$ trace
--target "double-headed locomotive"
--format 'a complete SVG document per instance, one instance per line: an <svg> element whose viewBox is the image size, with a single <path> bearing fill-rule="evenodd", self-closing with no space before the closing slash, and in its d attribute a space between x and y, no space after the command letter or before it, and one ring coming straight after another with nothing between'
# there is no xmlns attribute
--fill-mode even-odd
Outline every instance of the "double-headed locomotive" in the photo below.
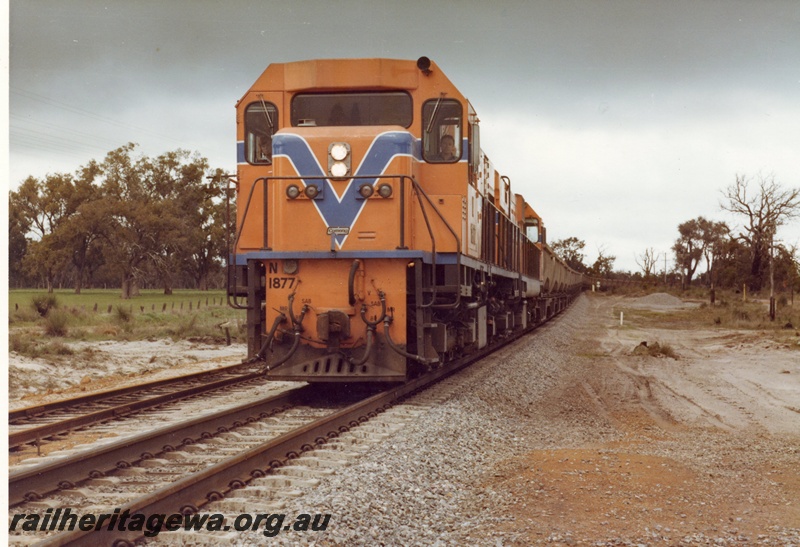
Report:
<svg viewBox="0 0 800 547"><path fill-rule="evenodd" d="M479 349L557 314L580 287L581 277L549 251L541 219L521 195L512 193L509 178L500 175L480 148L479 121L472 106L434 63L424 57L414 61L383 59L314 60L270 65L237 104L237 225L229 269L229 294L233 303L247 309L248 358L265 361L268 378L320 382L395 382Z"/></svg>

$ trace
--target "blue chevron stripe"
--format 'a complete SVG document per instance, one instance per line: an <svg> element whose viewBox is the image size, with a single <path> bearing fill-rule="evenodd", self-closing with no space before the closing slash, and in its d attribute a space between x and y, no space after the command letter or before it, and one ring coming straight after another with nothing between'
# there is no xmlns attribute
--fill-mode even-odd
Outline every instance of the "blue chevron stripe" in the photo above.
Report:
<svg viewBox="0 0 800 547"><path fill-rule="evenodd" d="M375 138L354 175L367 178L351 179L340 197L329 179L324 179L327 187L322 193L322 199L316 199L312 201L327 227L345 227L352 228L368 200L357 199L358 187L364 184L374 185L377 181L377 176L383 174L394 157L401 156L415 156L418 152L418 144L414 136L407 132L392 131L380 134ZM313 153L307 141L299 135L286 133L276 133L273 138L273 157L284 157L290 160L299 177L325 177L325 171ZM341 248L348 235L335 235L337 246ZM310 183L303 179L303 183L306 187Z"/></svg>

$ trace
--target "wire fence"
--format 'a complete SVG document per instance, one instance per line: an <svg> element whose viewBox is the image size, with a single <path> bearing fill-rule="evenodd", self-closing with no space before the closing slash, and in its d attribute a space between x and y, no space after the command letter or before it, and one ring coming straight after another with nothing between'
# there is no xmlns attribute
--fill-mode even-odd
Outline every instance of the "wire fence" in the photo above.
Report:
<svg viewBox="0 0 800 547"><path fill-rule="evenodd" d="M88 313L90 312L99 314L104 313L111 314L117 309L121 309L127 311L132 314L137 312L142 314L147 313L178 313L199 311L202 309L216 307L216 308L227 307L227 302L225 297L206 297L205 299L174 301L158 303L154 302L150 302L146 304L134 303L101 304L97 302L93 304L68 305L58 306L63 309ZM19 311L21 306L19 303L14 303L15 311Z"/></svg>

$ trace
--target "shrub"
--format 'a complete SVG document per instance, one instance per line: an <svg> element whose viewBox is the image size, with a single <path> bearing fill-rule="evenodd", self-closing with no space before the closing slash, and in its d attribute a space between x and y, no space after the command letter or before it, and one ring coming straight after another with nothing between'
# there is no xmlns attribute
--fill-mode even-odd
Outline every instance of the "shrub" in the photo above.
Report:
<svg viewBox="0 0 800 547"><path fill-rule="evenodd" d="M673 349L672 347L667 344L660 344L657 342L650 344L646 341L640 343L633 351L633 355L648 355L654 357L666 357L677 360L679 358L677 353Z"/></svg>
<svg viewBox="0 0 800 547"><path fill-rule="evenodd" d="M127 308L122 305L117 305L114 311L114 316L117 321L122 324L126 323L130 323L133 319L133 315L129 308Z"/></svg>
<svg viewBox="0 0 800 547"><path fill-rule="evenodd" d="M55 355L70 356L75 354L74 350L67 345L61 342L53 342L47 346L45 352L49 354Z"/></svg>
<svg viewBox="0 0 800 547"><path fill-rule="evenodd" d="M35 345L32 340L32 337L24 334L13 334L9 336L9 350L22 355L29 355L33 353L33 349Z"/></svg>
<svg viewBox="0 0 800 547"><path fill-rule="evenodd" d="M9 313L9 324L18 323L35 323L40 317L39 312L32 307L24 306Z"/></svg>
<svg viewBox="0 0 800 547"><path fill-rule="evenodd" d="M58 310L52 310L45 316L45 333L50 336L55 336L62 337L67 335L69 322L70 322L70 317L68 313Z"/></svg>
<svg viewBox="0 0 800 547"><path fill-rule="evenodd" d="M32 305L33 307L41 317L46 317L50 311L50 310L58 307L58 301L55 295L49 294L44 295L37 295L32 298Z"/></svg>
<svg viewBox="0 0 800 547"><path fill-rule="evenodd" d="M173 335L173 338L182 339L191 336L198 336L200 333L200 329L197 324L197 315L194 314L181 319L178 323L171 331Z"/></svg>
<svg viewBox="0 0 800 547"><path fill-rule="evenodd" d="M650 355L657 357L662 356L678 360L678 355L670 345L666 344L660 344L656 342L650 350Z"/></svg>

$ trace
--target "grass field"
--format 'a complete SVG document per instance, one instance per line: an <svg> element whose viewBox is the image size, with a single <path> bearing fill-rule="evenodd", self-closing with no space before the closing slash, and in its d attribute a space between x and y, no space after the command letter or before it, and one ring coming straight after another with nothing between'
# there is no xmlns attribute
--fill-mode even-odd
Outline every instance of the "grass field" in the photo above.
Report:
<svg viewBox="0 0 800 547"><path fill-rule="evenodd" d="M200 339L208 342L227 343L229 336L232 341L243 341L245 336L245 312L228 307L224 291L175 290L172 295L165 295L160 290L143 290L140 296L128 300L121 300L118 290L85 290L79 295L70 290L60 290L50 294L42 290L11 290L9 294L9 348L23 355L36 357L48 354L56 354L68 351L66 343L73 341L168 339Z"/></svg>
<svg viewBox="0 0 800 547"><path fill-rule="evenodd" d="M141 311L141 307L151 311L156 308L160 311L165 303L168 310L172 310L174 305L179 308L182 303L187 311L190 304L195 308L200 301L202 306L207 305L226 305L225 290L209 291L187 290L175 290L172 295L164 295L162 290L142 290L141 295L128 300L120 299L120 289L97 289L83 290L81 294L75 294L74 290L57 290L52 293L56 298L60 307L67 308L82 308L92 310L96 307L99 312L107 311L109 306L113 308L120 305ZM22 289L9 291L9 301L10 313L25 307L30 307L34 297L43 297L49 295L43 290L36 290Z"/></svg>

